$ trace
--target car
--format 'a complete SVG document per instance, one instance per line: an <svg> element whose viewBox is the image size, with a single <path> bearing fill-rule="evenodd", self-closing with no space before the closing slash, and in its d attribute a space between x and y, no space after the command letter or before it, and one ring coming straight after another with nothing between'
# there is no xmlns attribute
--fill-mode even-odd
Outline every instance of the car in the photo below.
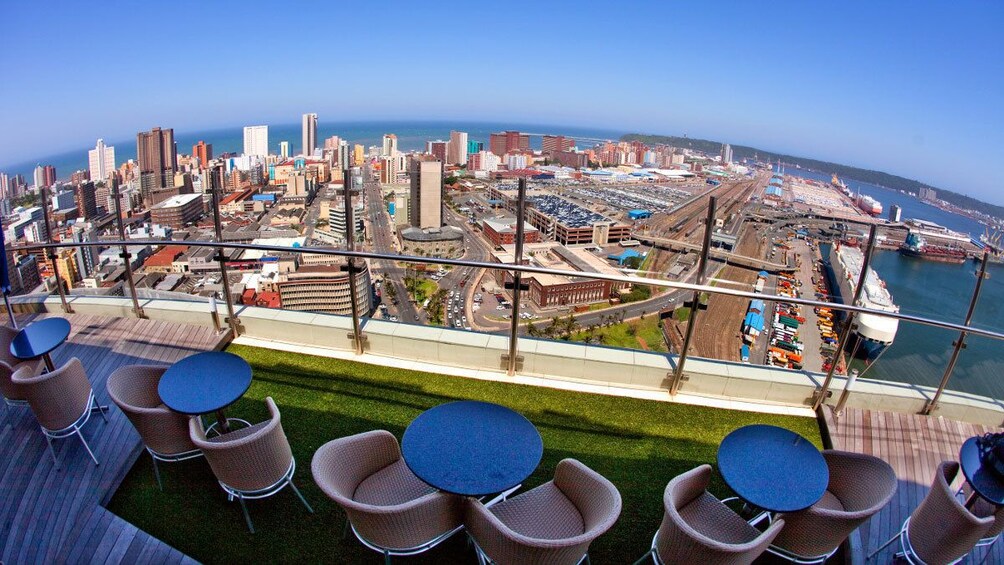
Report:
<svg viewBox="0 0 1004 565"><path fill-rule="evenodd" d="M454 327L459 328L461 327L461 323L459 320L455 320L454 323Z"/></svg>
<svg viewBox="0 0 1004 565"><path fill-rule="evenodd" d="M414 320L417 321L419 320L419 315L416 313L414 316Z"/></svg>
<svg viewBox="0 0 1004 565"><path fill-rule="evenodd" d="M396 322L398 321L398 317L396 316L390 316L389 320L392 322Z"/></svg>

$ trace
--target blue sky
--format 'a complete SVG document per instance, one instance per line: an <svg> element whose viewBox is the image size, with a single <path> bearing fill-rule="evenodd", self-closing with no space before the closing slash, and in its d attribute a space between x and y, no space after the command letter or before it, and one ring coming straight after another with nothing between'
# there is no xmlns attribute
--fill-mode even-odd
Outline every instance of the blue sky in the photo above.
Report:
<svg viewBox="0 0 1004 565"><path fill-rule="evenodd" d="M282 3L246 1L236 3L8 2L3 9L4 33L0 35L0 64L5 82L0 92L0 167L92 145L97 137L118 141L155 125L193 131L258 123L295 123L305 111L317 112L322 120L445 119L563 124L702 137L882 170L1004 204L997 173L1004 150L1004 3L820 3L544 2L427 2Z"/></svg>

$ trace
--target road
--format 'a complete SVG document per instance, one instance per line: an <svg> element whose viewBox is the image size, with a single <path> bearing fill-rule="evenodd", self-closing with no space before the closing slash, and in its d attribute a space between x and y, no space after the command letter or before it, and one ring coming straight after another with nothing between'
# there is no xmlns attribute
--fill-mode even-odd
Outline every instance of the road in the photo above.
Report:
<svg viewBox="0 0 1004 565"><path fill-rule="evenodd" d="M363 189L368 204L367 211L371 233L373 251L381 253L397 253L395 230L385 206L379 183L367 165L363 172ZM392 260L374 259L370 261L371 277L375 279L379 276L386 283L394 286L397 304L390 304L386 288L381 291L390 313L399 317L399 321L426 324L425 312L420 312L409 299L409 295L403 281L405 274L405 269Z"/></svg>

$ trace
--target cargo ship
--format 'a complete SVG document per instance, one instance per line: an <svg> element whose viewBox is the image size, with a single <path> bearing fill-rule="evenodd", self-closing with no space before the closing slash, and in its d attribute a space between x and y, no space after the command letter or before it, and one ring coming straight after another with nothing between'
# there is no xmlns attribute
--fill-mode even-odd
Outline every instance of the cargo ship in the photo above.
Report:
<svg viewBox="0 0 1004 565"><path fill-rule="evenodd" d="M869 314L858 314L855 319L855 328L850 334L852 338L848 351L869 363L874 361L894 341L900 320ZM827 272L834 297L847 304L853 299L856 285L864 262L864 255L857 246L841 242L835 242L831 247ZM885 284L874 270L869 267L860 298L855 305L871 309L892 312L899 312L899 308L895 303Z"/></svg>
<svg viewBox="0 0 1004 565"><path fill-rule="evenodd" d="M866 213L876 217L882 214L883 210L883 207L881 203L868 195L859 195L856 201L857 206Z"/></svg>
<svg viewBox="0 0 1004 565"><path fill-rule="evenodd" d="M963 263L967 258L966 250L956 247L929 244L926 239L917 233L911 231L907 236L905 241L898 249L902 255L925 260L948 263L959 264Z"/></svg>

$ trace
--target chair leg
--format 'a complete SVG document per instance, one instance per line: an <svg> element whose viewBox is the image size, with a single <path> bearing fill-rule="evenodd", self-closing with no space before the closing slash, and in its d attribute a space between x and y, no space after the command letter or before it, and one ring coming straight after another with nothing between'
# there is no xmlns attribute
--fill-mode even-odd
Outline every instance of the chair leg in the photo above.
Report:
<svg viewBox="0 0 1004 565"><path fill-rule="evenodd" d="M79 428L76 429L76 433L80 439L96 466L99 466L100 464L86 441Z"/></svg>
<svg viewBox="0 0 1004 565"><path fill-rule="evenodd" d="M391 565L391 557L388 551L384 549L384 561L385 565Z"/></svg>
<svg viewBox="0 0 1004 565"><path fill-rule="evenodd" d="M98 411L106 423L109 421L106 413L109 409L107 405L102 406L98 404L96 398L92 402L91 412Z"/></svg>
<svg viewBox="0 0 1004 565"><path fill-rule="evenodd" d="M292 481L290 479L289 484L301 501L306 507L310 513L314 513L313 509L306 500L302 494Z"/></svg>
<svg viewBox="0 0 1004 565"><path fill-rule="evenodd" d="M53 447L52 439L48 435L44 435L47 442L49 450L53 458L55 465L57 469L61 468L60 462L54 450L54 445Z"/></svg>
<svg viewBox="0 0 1004 565"><path fill-rule="evenodd" d="M347 515L346 515L343 527L343 539L347 539L349 531L350 525L349 519Z"/></svg>
<svg viewBox="0 0 1004 565"><path fill-rule="evenodd" d="M158 463L156 458L151 456L153 463L153 468L158 487L160 491L163 491L161 476L160 476Z"/></svg>
<svg viewBox="0 0 1004 565"><path fill-rule="evenodd" d="M987 546L987 550L983 558L981 559L980 564L981 565L985 562L993 551L993 548L996 543L999 538L1000 540L1000 534Z"/></svg>
<svg viewBox="0 0 1004 565"><path fill-rule="evenodd" d="M634 565L639 565L642 563L649 557L654 553L654 549L651 549L648 551L641 557L632 564Z"/></svg>
<svg viewBox="0 0 1004 565"><path fill-rule="evenodd" d="M251 534L255 533L255 531L250 517L243 498L242 496L238 495L237 497L240 503L247 525Z"/></svg>
<svg viewBox="0 0 1004 565"><path fill-rule="evenodd" d="M866 557L866 562L872 559L876 555L901 537L902 532L895 535L874 551Z"/></svg>

